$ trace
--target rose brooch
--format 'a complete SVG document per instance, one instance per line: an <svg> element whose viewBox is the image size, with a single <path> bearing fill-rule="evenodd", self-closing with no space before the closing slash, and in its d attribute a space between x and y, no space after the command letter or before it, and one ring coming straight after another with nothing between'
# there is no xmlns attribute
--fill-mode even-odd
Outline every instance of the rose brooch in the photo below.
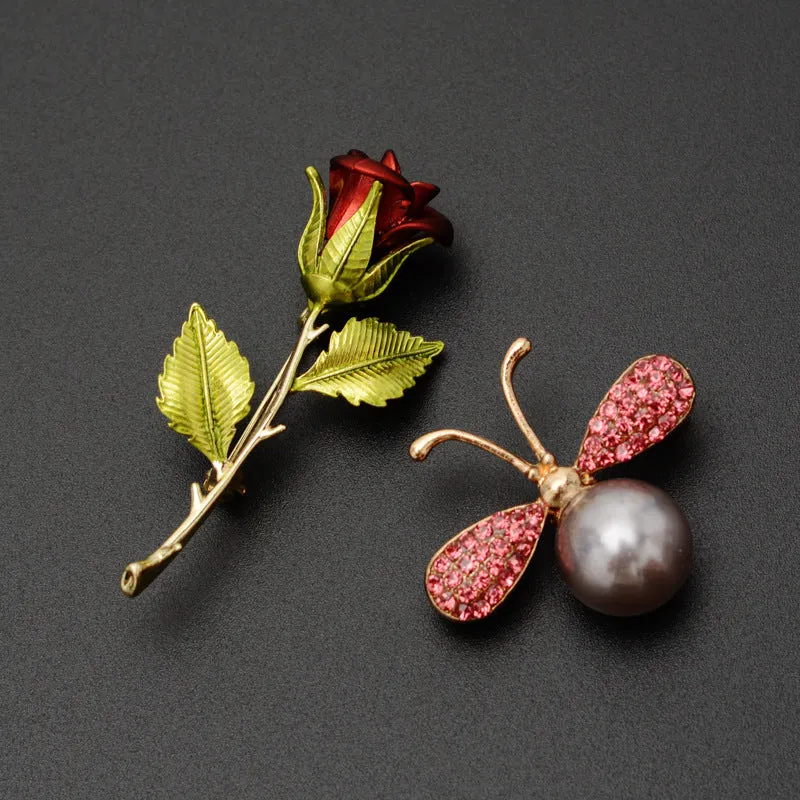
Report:
<svg viewBox="0 0 800 800"><path fill-rule="evenodd" d="M568 586L579 600L597 611L616 616L630 616L654 610L672 597L688 577L691 560L691 535L686 519L674 501L664 491L639 480L611 479L596 484L593 476L599 470L627 461L664 438L686 418L694 403L695 387L687 369L673 359L663 355L646 356L635 361L612 386L589 423L574 466L559 466L537 437L521 410L511 382L517 362L530 351L530 341L520 338L511 345L502 363L501 381L505 399L516 422L534 452L538 463L530 463L484 438L458 430L446 429L423 435L410 446L411 458L423 461L436 445L455 439L490 452L514 466L539 487L540 500L495 513L462 531L435 553L426 570L426 591L435 609L454 621L480 620L494 611L515 587L530 562L549 513L557 523L555 541L557 560Z"/></svg>
<svg viewBox="0 0 800 800"><path fill-rule="evenodd" d="M354 150L331 161L328 211L324 184L315 168L305 170L313 193L313 209L297 249L301 281L309 302L300 319L301 329L297 343L235 444L235 426L248 415L255 387L250 378L248 362L198 304L194 304L159 378L158 408L168 417L170 426L208 457L211 466L202 483L191 484L189 513L175 531L147 558L127 565L121 579L121 588L130 598L139 594L172 562L218 502L244 492L240 470L255 446L287 430L274 420L290 393L313 391L333 397L341 396L354 405L386 406L387 400L400 397L426 369L443 347L442 342L428 341L374 318L348 320L341 331L332 333L328 346L304 374L297 374L307 347L329 328L316 322L332 307L368 301L383 293L409 255L435 242L450 245L453 233L450 221L426 204L440 191L432 184L405 180L393 151L388 151L379 163Z"/></svg>

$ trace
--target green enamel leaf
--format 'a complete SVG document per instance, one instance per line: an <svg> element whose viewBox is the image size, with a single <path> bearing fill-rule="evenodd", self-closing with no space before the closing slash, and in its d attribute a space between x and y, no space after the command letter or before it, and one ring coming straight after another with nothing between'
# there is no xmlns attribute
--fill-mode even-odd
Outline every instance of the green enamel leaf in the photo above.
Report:
<svg viewBox="0 0 800 800"><path fill-rule="evenodd" d="M360 320L352 317L340 332L331 334L329 347L306 373L296 378L293 387L293 391L314 391L333 397L341 396L356 406L362 402L375 406L385 406L387 400L401 397L404 391L415 384L415 379L424 373L434 357L442 351L444 344L436 341L431 342L397 329L394 325L371 318Z"/></svg>
<svg viewBox="0 0 800 800"><path fill-rule="evenodd" d="M314 167L310 166L305 170L310 184L313 196L313 205L311 214L298 246L298 260L302 275L316 271L319 254L324 242L327 211L327 204L324 184L318 172Z"/></svg>
<svg viewBox="0 0 800 800"><path fill-rule="evenodd" d="M236 344L227 340L214 321L209 319L200 305L195 303L190 309L188 320L183 324L180 336L174 342L172 354L166 357L163 371L158 380L160 395L156 400L157 406L169 420L170 427L177 432L188 436L191 443L212 461L225 461L235 432L235 425L250 412L249 402L256 387L250 378L248 360L240 354Z"/></svg>
<svg viewBox="0 0 800 800"><path fill-rule="evenodd" d="M318 271L322 276L346 285L352 285L362 277L369 264L372 251L376 218L382 189L382 183L375 181L361 206L344 225L339 228L330 239L324 249L318 262Z"/></svg>
<svg viewBox="0 0 800 800"><path fill-rule="evenodd" d="M352 293L355 300L366 301L375 298L386 289L405 261L412 254L434 242L434 238L425 238L410 243L388 255L368 270L363 277L353 288Z"/></svg>

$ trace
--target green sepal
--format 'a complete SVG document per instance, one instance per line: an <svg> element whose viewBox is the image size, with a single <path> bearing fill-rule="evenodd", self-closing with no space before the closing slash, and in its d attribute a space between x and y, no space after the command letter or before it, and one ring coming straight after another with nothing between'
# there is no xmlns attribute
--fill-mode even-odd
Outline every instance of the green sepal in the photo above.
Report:
<svg viewBox="0 0 800 800"><path fill-rule="evenodd" d="M160 395L156 400L157 407L169 420L170 427L177 432L188 436L190 442L213 462L221 462L226 459L235 431L235 425L249 413L251 399L255 386L250 377L248 360L240 354L237 344L227 340L214 321L209 319L200 305L196 303L191 306L188 319L182 326L181 335L174 341L172 354L166 357L163 371L158 380Z"/></svg>
<svg viewBox="0 0 800 800"><path fill-rule="evenodd" d="M440 353L444 346L442 342L428 341L396 328L393 324L370 318L362 320L351 318L340 332L331 334L328 350L322 353L308 371L295 379L292 391L314 391L333 397L341 396L356 407L362 402L375 406L385 406L387 400L401 397L404 391L414 385L417 377L424 373L434 357Z"/></svg>
<svg viewBox="0 0 800 800"><path fill-rule="evenodd" d="M311 214L298 246L298 261L302 275L316 271L319 255L324 242L327 213L327 202L324 184L316 168L310 166L305 169L313 193L313 204Z"/></svg>
<svg viewBox="0 0 800 800"><path fill-rule="evenodd" d="M386 256L367 271L359 282L353 287L352 294L356 301L365 301L373 299L382 293L389 285L407 258L422 248L434 243L435 239L428 237L410 243L393 252Z"/></svg>
<svg viewBox="0 0 800 800"><path fill-rule="evenodd" d="M341 281L335 281L330 278L317 274L303 274L300 279L310 303L316 301L326 305L339 305L352 303L357 300L351 287Z"/></svg>
<svg viewBox="0 0 800 800"><path fill-rule="evenodd" d="M355 285L363 276L368 267L372 253L375 225L382 188L382 183L375 181L360 208L337 230L324 247L318 262L317 272L321 275L349 286Z"/></svg>

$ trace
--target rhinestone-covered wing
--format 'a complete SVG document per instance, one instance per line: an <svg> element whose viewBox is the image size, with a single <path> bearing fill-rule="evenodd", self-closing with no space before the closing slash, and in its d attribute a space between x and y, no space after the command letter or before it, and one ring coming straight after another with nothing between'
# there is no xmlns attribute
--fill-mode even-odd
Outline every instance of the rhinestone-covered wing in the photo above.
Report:
<svg viewBox="0 0 800 800"><path fill-rule="evenodd" d="M589 473L627 461L663 439L686 418L694 402L695 388L688 370L676 360L663 355L651 355L639 359L630 366L612 386L590 421L575 466L581 473Z"/></svg>
<svg viewBox="0 0 800 800"><path fill-rule="evenodd" d="M436 609L449 618L458 621L468 621L484 618L494 611L513 589L529 564L541 534L546 516L546 506L539 500L533 503L501 511L467 528L449 541L433 556L426 570L426 587L429 598Z"/></svg>

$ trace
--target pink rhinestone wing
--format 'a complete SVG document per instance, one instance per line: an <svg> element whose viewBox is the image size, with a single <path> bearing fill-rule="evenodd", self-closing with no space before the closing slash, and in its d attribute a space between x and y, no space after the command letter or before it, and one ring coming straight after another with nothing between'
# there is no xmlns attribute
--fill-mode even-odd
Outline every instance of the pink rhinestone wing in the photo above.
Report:
<svg viewBox="0 0 800 800"><path fill-rule="evenodd" d="M627 461L663 439L685 419L692 407L695 396L695 386L687 369L677 361L664 355L651 355L639 359L630 366L612 386L590 421L575 465L579 472L591 474L601 469Z"/></svg>
<svg viewBox="0 0 800 800"><path fill-rule="evenodd" d="M431 559L426 572L426 587L429 599L437 610L450 619L463 622L484 618L494 611L513 589L529 564L544 526L547 509L542 500L511 508L488 517L467 528L446 543Z"/></svg>

